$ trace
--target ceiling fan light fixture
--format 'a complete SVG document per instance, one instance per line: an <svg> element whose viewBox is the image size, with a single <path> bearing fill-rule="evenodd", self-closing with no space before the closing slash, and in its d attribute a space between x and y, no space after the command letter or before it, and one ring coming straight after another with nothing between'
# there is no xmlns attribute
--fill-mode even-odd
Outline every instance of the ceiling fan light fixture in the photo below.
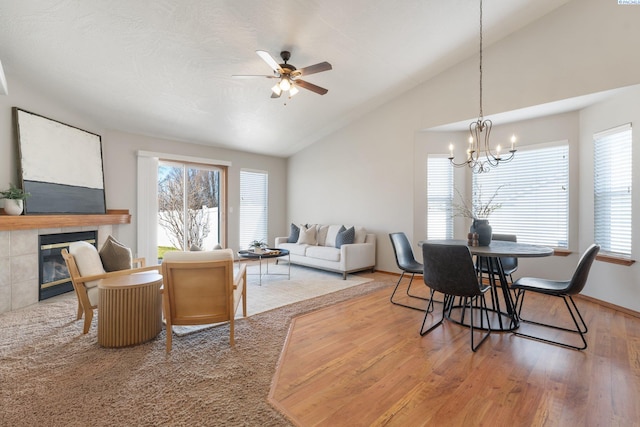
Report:
<svg viewBox="0 0 640 427"><path fill-rule="evenodd" d="M279 85L280 89L283 91L289 91L292 85L288 77L283 77L280 82Z"/></svg>
<svg viewBox="0 0 640 427"><path fill-rule="evenodd" d="M292 85L289 91L289 98L293 97L295 95L299 92L299 89L293 85Z"/></svg>
<svg viewBox="0 0 640 427"><path fill-rule="evenodd" d="M275 85L271 88L271 89L275 95L280 96L282 92L282 90L279 83Z"/></svg>

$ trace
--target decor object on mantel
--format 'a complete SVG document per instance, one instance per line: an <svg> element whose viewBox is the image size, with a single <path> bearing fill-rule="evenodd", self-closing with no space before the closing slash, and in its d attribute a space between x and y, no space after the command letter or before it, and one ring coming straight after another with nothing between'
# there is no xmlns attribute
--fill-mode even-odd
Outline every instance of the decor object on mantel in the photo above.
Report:
<svg viewBox="0 0 640 427"><path fill-rule="evenodd" d="M487 246L491 243L492 237L492 228L489 223L488 218L492 212L500 208L503 204L499 203L493 203L500 190L505 185L500 185L486 203L482 201L482 188L478 186L474 188L471 206L469 204L460 193L456 187L456 191L461 203L453 203L454 215L469 218L473 220L470 230L470 234L478 233L478 246Z"/></svg>
<svg viewBox="0 0 640 427"><path fill-rule="evenodd" d="M10 188L6 190L0 192L0 199L5 199L4 206L4 211L9 215L21 215L23 211L24 203L23 205L24 200L30 196L30 193L26 192L20 188L16 187L14 184L10 183Z"/></svg>
<svg viewBox="0 0 640 427"><path fill-rule="evenodd" d="M449 145L450 154L449 159L451 164L456 167L460 167L467 166L472 169L473 173L479 173L488 172L492 167L496 167L501 162L507 162L513 159L516 151L515 145L516 139L515 134L511 138L511 145L508 156L504 157L501 154L501 146L497 145L494 153L490 146L489 140L492 127L492 121L483 117L482 98L483 91L482 82L482 43L483 39L482 34L482 0L480 0L480 33L479 68L480 80L479 89L480 111L477 121L471 122L469 126L469 148L466 150L467 158L464 162L458 163L454 162L454 148L453 143ZM483 153L486 160L481 159Z"/></svg>

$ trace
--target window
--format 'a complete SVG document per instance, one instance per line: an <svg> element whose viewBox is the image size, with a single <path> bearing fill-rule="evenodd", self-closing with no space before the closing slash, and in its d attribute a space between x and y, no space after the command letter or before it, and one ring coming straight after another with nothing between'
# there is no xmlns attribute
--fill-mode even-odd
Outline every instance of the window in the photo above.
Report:
<svg viewBox="0 0 640 427"><path fill-rule="evenodd" d="M210 250L220 242L220 193L221 169L211 166L175 162L159 161L158 168L158 235L159 259L164 250L188 250L193 247Z"/></svg>
<svg viewBox="0 0 640 427"><path fill-rule="evenodd" d="M520 148L511 162L502 164L487 173L475 174L473 178L473 191L480 191L482 195L481 199L484 204L497 190L498 192L493 202L501 204L500 208L492 212L489 221L495 233L515 234L519 242L538 244L561 248L568 248L569 167L568 154L568 141L557 143L541 144Z"/></svg>
<svg viewBox="0 0 640 427"><path fill-rule="evenodd" d="M595 242L601 246L601 251L607 253L627 258L631 257L632 204L631 199L632 177L632 133L631 124L627 124L594 135L594 226Z"/></svg>
<svg viewBox="0 0 640 427"><path fill-rule="evenodd" d="M453 169L447 156L443 155L429 155L427 161L427 237L430 239L448 239L453 238L453 224L452 211L453 189Z"/></svg>
<svg viewBox="0 0 640 427"><path fill-rule="evenodd" d="M268 174L265 172L242 170L240 173L240 240L239 242L240 248L246 249L253 240L260 240L268 244Z"/></svg>

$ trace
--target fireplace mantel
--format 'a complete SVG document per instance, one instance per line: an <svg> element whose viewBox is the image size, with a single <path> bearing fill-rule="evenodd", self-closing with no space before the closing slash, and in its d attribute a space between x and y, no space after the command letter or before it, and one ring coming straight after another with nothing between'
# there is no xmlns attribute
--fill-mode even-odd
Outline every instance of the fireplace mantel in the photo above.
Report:
<svg viewBox="0 0 640 427"><path fill-rule="evenodd" d="M131 216L128 209L122 210L107 210L106 214L66 214L26 215L13 216L7 215L0 215L0 231L9 230L18 230L63 227L92 226L100 225L127 224L131 223Z"/></svg>

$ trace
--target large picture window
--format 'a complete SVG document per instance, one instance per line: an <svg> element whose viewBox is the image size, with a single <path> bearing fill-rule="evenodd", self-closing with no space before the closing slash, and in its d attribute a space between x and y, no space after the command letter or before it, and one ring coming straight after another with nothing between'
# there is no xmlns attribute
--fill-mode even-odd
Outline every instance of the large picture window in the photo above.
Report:
<svg viewBox="0 0 640 427"><path fill-rule="evenodd" d="M473 191L481 191L483 202L497 192L494 202L502 205L490 214L489 221L495 233L515 234L519 242L538 244L561 248L568 248L569 211L569 149L567 141L557 143L537 144L519 149L513 161L501 164L487 173L475 174L473 178Z"/></svg>
<svg viewBox="0 0 640 427"><path fill-rule="evenodd" d="M594 135L594 228L595 242L601 246L601 251L610 254L630 258L631 254L632 201L632 133L631 124L627 124Z"/></svg>

